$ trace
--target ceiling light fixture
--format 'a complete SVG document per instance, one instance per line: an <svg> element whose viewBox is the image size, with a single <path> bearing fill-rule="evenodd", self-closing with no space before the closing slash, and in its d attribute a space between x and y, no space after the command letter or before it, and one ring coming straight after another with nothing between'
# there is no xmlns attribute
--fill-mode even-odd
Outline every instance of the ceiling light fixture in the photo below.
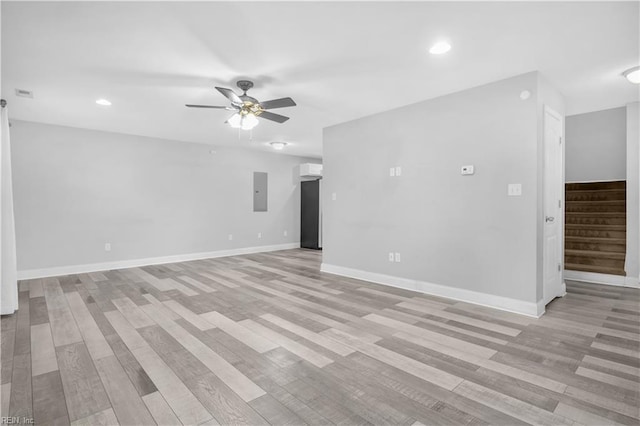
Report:
<svg viewBox="0 0 640 426"><path fill-rule="evenodd" d="M436 55L438 55L443 54L447 52L451 49L451 45L447 42L445 41L441 41L436 43L429 49L429 53Z"/></svg>
<svg viewBox="0 0 640 426"><path fill-rule="evenodd" d="M282 150L288 144L285 142L271 142L270 144L274 150Z"/></svg>
<svg viewBox="0 0 640 426"><path fill-rule="evenodd" d="M111 102L106 99L98 99L97 101L96 99L96 104L103 106L111 106L112 104Z"/></svg>
<svg viewBox="0 0 640 426"><path fill-rule="evenodd" d="M630 82L636 84L640 84L640 66L636 66L623 72L622 75Z"/></svg>
<svg viewBox="0 0 640 426"><path fill-rule="evenodd" d="M259 124L259 121L253 113L246 113L240 112L235 114L227 121L231 127L240 129L245 130L250 130Z"/></svg>

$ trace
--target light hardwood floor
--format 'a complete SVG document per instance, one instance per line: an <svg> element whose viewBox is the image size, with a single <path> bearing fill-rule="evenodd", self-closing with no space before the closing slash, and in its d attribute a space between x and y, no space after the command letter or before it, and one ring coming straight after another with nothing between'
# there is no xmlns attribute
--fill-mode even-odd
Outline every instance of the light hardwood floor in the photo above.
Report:
<svg viewBox="0 0 640 426"><path fill-rule="evenodd" d="M301 250L276 252L24 281L19 284L20 308L16 315L2 317L1 416L34 417L36 424L107 424L138 425L208 424L341 425L561 424L639 424L640 361L639 356L639 290L568 282L568 295L551 303L541 320L319 272L320 252Z"/></svg>

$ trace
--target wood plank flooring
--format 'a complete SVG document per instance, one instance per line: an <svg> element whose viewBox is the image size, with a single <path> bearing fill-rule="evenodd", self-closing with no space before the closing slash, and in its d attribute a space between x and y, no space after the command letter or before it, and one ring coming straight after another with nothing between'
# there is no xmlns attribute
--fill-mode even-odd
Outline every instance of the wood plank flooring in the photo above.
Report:
<svg viewBox="0 0 640 426"><path fill-rule="evenodd" d="M1 415L34 418L36 425L153 425L205 424L292 425L521 425L577 425L640 424L640 290L568 282L568 295L551 303L542 319L534 319L478 306L319 272L320 252L301 250L285 251L22 281L19 286L19 312L1 318Z"/></svg>

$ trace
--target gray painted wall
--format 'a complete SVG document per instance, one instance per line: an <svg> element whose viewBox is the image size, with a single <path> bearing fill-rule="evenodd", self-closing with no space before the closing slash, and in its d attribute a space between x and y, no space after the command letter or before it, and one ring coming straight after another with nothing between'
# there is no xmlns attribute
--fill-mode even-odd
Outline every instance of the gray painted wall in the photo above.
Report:
<svg viewBox="0 0 640 426"><path fill-rule="evenodd" d="M78 265L224 250L238 248L299 242L299 191L298 164L315 160L285 155L165 140L19 121L13 121L12 134L18 266L19 270ZM269 212L254 213L252 203L253 171L269 172ZM112 251L106 252L103 245L111 242ZM214 156L208 152L212 149L218 151ZM233 241L228 241L228 234L233 234Z"/></svg>
<svg viewBox="0 0 640 426"><path fill-rule="evenodd" d="M612 109L570 116L566 117L566 182L573 182L613 180L626 180L626 143L627 139L626 120L626 107Z"/></svg>
<svg viewBox="0 0 640 426"><path fill-rule="evenodd" d="M541 141L538 137L539 116L542 105L538 73L529 73L495 83L326 128L324 132L323 163L324 245L323 262L327 264L465 289L535 303L540 297L538 222L541 211ZM561 97L545 86L545 97L550 99L555 109L562 114ZM507 197L508 183L521 183L523 194L519 197ZM461 176L460 167L475 164L475 176ZM388 169L393 166L402 166L402 177L390 178ZM388 252L401 252L401 263L389 263ZM524 102L518 95L525 89L533 94Z"/></svg>
<svg viewBox="0 0 640 426"><path fill-rule="evenodd" d="M640 103L636 102L626 106L626 129L627 149L626 153L627 177L627 243L626 248L625 271L628 278L635 281L636 286L640 277L640 228L639 224L640 218Z"/></svg>

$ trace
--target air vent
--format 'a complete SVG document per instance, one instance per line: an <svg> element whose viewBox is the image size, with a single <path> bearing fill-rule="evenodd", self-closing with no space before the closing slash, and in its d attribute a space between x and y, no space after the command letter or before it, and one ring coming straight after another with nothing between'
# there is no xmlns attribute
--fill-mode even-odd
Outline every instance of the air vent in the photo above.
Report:
<svg viewBox="0 0 640 426"><path fill-rule="evenodd" d="M28 90L20 89L15 89L16 96L29 98L33 98L33 92Z"/></svg>

